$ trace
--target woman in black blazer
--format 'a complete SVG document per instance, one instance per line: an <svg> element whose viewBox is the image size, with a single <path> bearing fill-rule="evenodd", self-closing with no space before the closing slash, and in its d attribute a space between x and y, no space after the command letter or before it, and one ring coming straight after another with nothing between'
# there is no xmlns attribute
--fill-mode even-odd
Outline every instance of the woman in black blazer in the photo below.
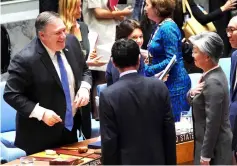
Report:
<svg viewBox="0 0 237 166"><path fill-rule="evenodd" d="M236 1L237 0L231 0L233 1L228 0L224 5L207 14L205 14L201 11L200 7L196 4L194 0L188 0L188 2L192 11L193 15L197 20L199 22L203 25L206 25L207 23L215 21L221 18L225 13L226 12L232 9L235 9ZM180 28L181 30L183 25L184 19L184 17L182 9L182 0L176 0L176 8L173 15L174 20Z"/></svg>
<svg viewBox="0 0 237 166"><path fill-rule="evenodd" d="M227 57L229 55L230 49L230 48L227 36L225 32L225 28L217 26L216 21L222 19L223 16L226 16L227 12L231 10L231 9L235 9L236 4L236 0L232 0L232 1L229 0L224 3L220 7L213 10L207 14L204 14L201 10L199 6L193 1L195 0L188 0L191 10L193 15L196 19L199 22L203 25L205 25L210 22L214 22L215 25L217 29L217 32L221 37L224 41L225 45L223 57ZM198 72L202 72L201 69L197 68L194 64L192 56L192 49L191 45L185 44L183 46L183 54L185 62L185 68L187 69L188 73ZM176 0L176 8L173 14L173 19L176 23L180 29L183 34L182 28L184 21L184 16L182 6L182 0ZM208 4L211 5L211 4L212 3Z"/></svg>

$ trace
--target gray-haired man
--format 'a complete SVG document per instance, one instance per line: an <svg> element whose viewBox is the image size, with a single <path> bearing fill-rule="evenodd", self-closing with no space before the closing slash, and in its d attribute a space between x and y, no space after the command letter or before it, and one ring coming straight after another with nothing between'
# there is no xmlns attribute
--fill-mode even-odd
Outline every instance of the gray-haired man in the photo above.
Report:
<svg viewBox="0 0 237 166"><path fill-rule="evenodd" d="M6 85L4 94L4 98L11 106L15 108L17 112L16 119L16 134L15 145L30 154L41 151L45 149L75 142L77 142L77 129L80 129L80 111L77 111L77 108L85 105L89 102L89 92L91 85L91 74L86 65L80 45L78 41L74 36L65 34L65 26L58 14L51 12L43 12L37 17L35 25L37 36L21 51L13 58L8 69L9 75Z"/></svg>

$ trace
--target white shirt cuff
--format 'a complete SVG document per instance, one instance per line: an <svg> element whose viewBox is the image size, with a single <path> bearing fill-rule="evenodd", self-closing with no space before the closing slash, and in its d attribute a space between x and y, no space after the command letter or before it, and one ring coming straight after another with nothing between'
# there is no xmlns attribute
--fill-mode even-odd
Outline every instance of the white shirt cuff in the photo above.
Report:
<svg viewBox="0 0 237 166"><path fill-rule="evenodd" d="M89 92L91 88L91 86L88 82L84 81L81 81L81 85L80 88L84 88L88 89Z"/></svg>
<svg viewBox="0 0 237 166"><path fill-rule="evenodd" d="M210 158L202 157L201 155L201 160L205 161L209 161L208 162L212 159Z"/></svg>
<svg viewBox="0 0 237 166"><path fill-rule="evenodd" d="M38 105L40 104L38 102L35 107L31 113L29 117L30 118L36 118L40 121L41 121L46 110L46 109Z"/></svg>

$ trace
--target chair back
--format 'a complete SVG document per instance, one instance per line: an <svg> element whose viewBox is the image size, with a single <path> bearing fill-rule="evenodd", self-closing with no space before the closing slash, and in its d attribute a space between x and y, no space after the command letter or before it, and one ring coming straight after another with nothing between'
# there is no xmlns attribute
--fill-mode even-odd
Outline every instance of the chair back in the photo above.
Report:
<svg viewBox="0 0 237 166"><path fill-rule="evenodd" d="M229 57L227 58L220 58L219 63L220 66L224 72L227 78L228 82L228 86L230 87L230 74L231 62L231 58Z"/></svg>
<svg viewBox="0 0 237 166"><path fill-rule="evenodd" d="M1 111L0 115L1 123L1 127L0 131L1 133L9 131L14 131L16 128L15 124L16 110L12 108L9 104L7 104L3 98L3 95L6 82L0 82L1 104Z"/></svg>

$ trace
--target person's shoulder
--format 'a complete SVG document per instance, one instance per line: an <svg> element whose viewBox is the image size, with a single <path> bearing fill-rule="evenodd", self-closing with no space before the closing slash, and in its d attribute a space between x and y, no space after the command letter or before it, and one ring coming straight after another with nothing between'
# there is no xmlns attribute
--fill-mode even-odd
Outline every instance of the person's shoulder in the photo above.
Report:
<svg viewBox="0 0 237 166"><path fill-rule="evenodd" d="M149 83L147 84L151 84L155 86L161 86L161 87L165 86L164 82L155 77L144 77L144 82Z"/></svg>
<svg viewBox="0 0 237 166"><path fill-rule="evenodd" d="M67 34L66 37L66 44L68 45L72 45L80 43L79 42L76 36L72 34Z"/></svg>
<svg viewBox="0 0 237 166"><path fill-rule="evenodd" d="M151 77L144 77L144 85L145 83L148 87L149 86L150 89L153 89L154 92L161 94L168 94L169 92L168 93L168 89L167 87L163 81L158 79L159 78Z"/></svg>
<svg viewBox="0 0 237 166"><path fill-rule="evenodd" d="M71 40L78 39L74 36L76 35L71 34L67 34L66 36L66 40Z"/></svg>
<svg viewBox="0 0 237 166"><path fill-rule="evenodd" d="M224 83L228 84L227 81L227 80L226 76L224 72L221 68L221 67L218 68L213 70L206 74L206 76L204 78L205 84L208 85L212 86L214 84L218 85L222 85Z"/></svg>
<svg viewBox="0 0 237 166"><path fill-rule="evenodd" d="M232 54L232 58L236 58L237 60L237 50L235 50Z"/></svg>
<svg viewBox="0 0 237 166"><path fill-rule="evenodd" d="M178 32L176 31L180 31L177 24L172 20L168 21L165 21L165 22L161 24L160 29L162 33L169 33L173 31Z"/></svg>
<svg viewBox="0 0 237 166"><path fill-rule="evenodd" d="M116 82L104 89L101 93L102 94L106 97L109 98L113 96L115 95L113 94L117 94L117 96L119 92L121 92L124 87L124 84L121 82L124 82L120 80Z"/></svg>
<svg viewBox="0 0 237 166"><path fill-rule="evenodd" d="M37 61L39 61L41 56L39 48L40 48L40 42L38 38L36 37L20 51L18 52L14 55L13 56L11 60L11 63L16 63L21 64L21 65L26 67L27 66L34 66L34 63Z"/></svg>
<svg viewBox="0 0 237 166"><path fill-rule="evenodd" d="M31 58L36 58L36 55L35 54L40 50L37 50L38 45L39 47L39 42L40 42L38 38L36 36L31 42L27 44L24 48L13 56L13 58L16 57L23 57L21 58L29 60Z"/></svg>

